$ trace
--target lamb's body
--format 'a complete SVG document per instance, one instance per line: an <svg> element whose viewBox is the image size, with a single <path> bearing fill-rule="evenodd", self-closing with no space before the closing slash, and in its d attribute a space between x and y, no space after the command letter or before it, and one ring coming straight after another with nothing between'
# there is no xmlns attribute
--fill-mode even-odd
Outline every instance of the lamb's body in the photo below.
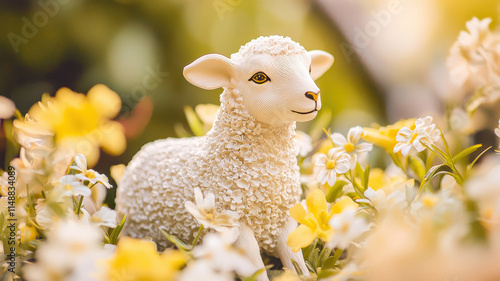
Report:
<svg viewBox="0 0 500 281"><path fill-rule="evenodd" d="M255 271L265 267L260 255L260 249L279 257L286 268L293 268L296 264L307 276L308 272L301 251L293 252L287 245L287 236L297 228L297 223L289 214L289 209L297 203L301 193L295 143L295 121L305 122L312 120L321 108L320 91L314 81L330 68L334 58L324 51L314 50L308 52L299 44L281 36L268 36L255 39L243 46L229 58L218 54L206 54L184 68L184 77L194 85L206 89L222 88L221 105L212 130L204 137L160 140L144 146L129 164L121 180L117 196L117 210L122 214L127 214L128 220L124 230L125 234L135 237L151 237L164 249L168 243L160 233L160 227L184 240L190 240L198 228L198 223L185 206L186 201L200 201L193 198L195 187L215 199L215 209L218 214L231 210L239 215L239 220L231 226L236 227L239 233L233 245L243 248ZM267 274L259 274L258 281L268 281ZM202 221L213 214L211 202L210 211L202 216Z"/></svg>
<svg viewBox="0 0 500 281"><path fill-rule="evenodd" d="M286 222L288 209L298 202L301 192L298 167L296 163L295 134L295 123L279 127L272 127L255 120L242 105L242 100L237 91L225 90L221 97L221 106L212 130L205 137L159 140L144 146L127 167L117 195L118 212L128 214L128 221L125 234L136 237L151 237L163 248L167 246L167 241L161 236L159 228L163 227L181 239L190 240L199 226L195 219L184 207L185 201L194 201L193 188L198 187L204 192L209 191L215 194L217 211L230 210L238 213L240 220L251 228L260 247L270 253L274 253L279 230Z"/></svg>

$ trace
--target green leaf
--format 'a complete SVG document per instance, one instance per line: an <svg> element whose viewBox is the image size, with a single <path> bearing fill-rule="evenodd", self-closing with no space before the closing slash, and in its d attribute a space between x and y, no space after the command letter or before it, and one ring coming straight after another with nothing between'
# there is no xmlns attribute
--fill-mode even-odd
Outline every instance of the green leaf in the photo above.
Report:
<svg viewBox="0 0 500 281"><path fill-rule="evenodd" d="M487 148L476 157L467 167L467 172L470 171L475 164L483 154L484 155L489 149L493 148L491 146Z"/></svg>
<svg viewBox="0 0 500 281"><path fill-rule="evenodd" d="M334 275L338 272L338 270L330 269L323 269L323 268L318 272L317 279L318 280L319 280L327 278Z"/></svg>
<svg viewBox="0 0 500 281"><path fill-rule="evenodd" d="M458 161L467 156L471 154L481 147L482 147L482 144L479 144L466 148L459 153L455 156L452 158L453 163L459 162Z"/></svg>
<svg viewBox="0 0 500 281"><path fill-rule="evenodd" d="M191 106L186 106L184 109L185 114L187 119L187 121L193 133L197 136L203 136L204 134L203 126L200 120Z"/></svg>
<svg viewBox="0 0 500 281"><path fill-rule="evenodd" d="M437 173L443 169L447 168L448 166L445 164L440 164L434 166L429 169L423 178L423 179L420 186L420 190L422 190L430 180L432 180L436 173Z"/></svg>
<svg viewBox="0 0 500 281"><path fill-rule="evenodd" d="M169 234L162 228L160 228L160 231L164 237L177 247L180 250L186 252L184 251L188 251L192 250L192 249L191 245L188 245L183 241L175 236Z"/></svg>
<svg viewBox="0 0 500 281"><path fill-rule="evenodd" d="M302 271L302 270L298 264L293 258L292 261L291 259L293 265L296 272L302 275L303 274L305 274ZM306 265L307 267L307 262Z"/></svg>
<svg viewBox="0 0 500 281"><path fill-rule="evenodd" d="M318 261L320 250L317 248L315 248L312 253L311 259L309 259L309 260L315 269L314 271L316 272L316 270L319 266Z"/></svg>
<svg viewBox="0 0 500 281"><path fill-rule="evenodd" d="M318 267L321 267L325 260L329 257L331 253L331 249L325 246L320 253L318 261Z"/></svg>
<svg viewBox="0 0 500 281"><path fill-rule="evenodd" d="M336 201L342 194L343 187L348 184L348 182L340 180L337 180L334 186L330 187L326 196L326 198L327 202L332 203Z"/></svg>
<svg viewBox="0 0 500 281"><path fill-rule="evenodd" d="M113 229L110 235L108 244L111 244L116 245L118 241L119 234L120 234L123 228L126 221L126 215L124 215L121 222Z"/></svg>
<svg viewBox="0 0 500 281"><path fill-rule="evenodd" d="M247 277L241 280L244 281L256 281L259 275L262 274L266 274L266 269L268 269L272 268L273 265L269 265L264 268L260 269L257 271L251 276Z"/></svg>
<svg viewBox="0 0 500 281"><path fill-rule="evenodd" d="M420 158L412 157L410 155L409 159L410 167L415 173L420 180L422 180L425 176L425 165L421 159Z"/></svg>
<svg viewBox="0 0 500 281"><path fill-rule="evenodd" d="M336 263L338 259L337 257L331 256L326 259L322 265L321 270L328 269L332 269L334 268Z"/></svg>
<svg viewBox="0 0 500 281"><path fill-rule="evenodd" d="M365 169L365 171L364 176L362 180L362 183L364 190L363 190L364 192L367 188L368 190L369 177L370 171L371 169L369 165L367 165Z"/></svg>

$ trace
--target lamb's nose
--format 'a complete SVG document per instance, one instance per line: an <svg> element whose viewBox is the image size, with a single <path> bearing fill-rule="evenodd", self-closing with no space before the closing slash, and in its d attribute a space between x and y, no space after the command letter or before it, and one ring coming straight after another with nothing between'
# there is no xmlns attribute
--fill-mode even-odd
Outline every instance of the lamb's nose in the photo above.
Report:
<svg viewBox="0 0 500 281"><path fill-rule="evenodd" d="M311 91L307 92L306 91L305 96L308 98L312 100L317 101L319 96L319 91L318 93L310 92Z"/></svg>

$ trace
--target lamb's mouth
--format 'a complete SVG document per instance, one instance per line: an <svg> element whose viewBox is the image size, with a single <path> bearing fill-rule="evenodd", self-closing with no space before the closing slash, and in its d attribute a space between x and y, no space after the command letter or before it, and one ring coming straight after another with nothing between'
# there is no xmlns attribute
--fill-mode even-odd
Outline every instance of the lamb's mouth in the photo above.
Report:
<svg viewBox="0 0 500 281"><path fill-rule="evenodd" d="M312 112L316 112L318 111L316 108L308 112L302 112L291 110L291 111L295 113L304 115L314 113Z"/></svg>

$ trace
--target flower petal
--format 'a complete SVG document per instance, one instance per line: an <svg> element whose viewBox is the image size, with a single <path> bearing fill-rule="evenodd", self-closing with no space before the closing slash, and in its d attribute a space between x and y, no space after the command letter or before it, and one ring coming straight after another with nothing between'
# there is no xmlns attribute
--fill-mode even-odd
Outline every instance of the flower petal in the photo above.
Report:
<svg viewBox="0 0 500 281"><path fill-rule="evenodd" d="M335 204L331 207L330 214L331 215L335 214L340 213L345 209L352 208L357 208L359 205L353 201L350 197L346 196L342 196L339 200L335 202Z"/></svg>
<svg viewBox="0 0 500 281"><path fill-rule="evenodd" d="M113 155L120 155L125 151L126 147L126 141L124 133L124 128L120 123L113 121L109 121L99 128L102 132L104 137L102 138L101 143L102 149L107 153Z"/></svg>
<svg viewBox="0 0 500 281"><path fill-rule="evenodd" d="M317 217L321 211L326 211L327 209L327 204L325 194L319 189L315 189L307 196L306 200L306 204L307 208L310 213L314 214L315 217Z"/></svg>
<svg viewBox="0 0 500 281"><path fill-rule="evenodd" d="M308 227L304 225L301 225L291 233L289 235L287 241L287 245L291 248L293 252L296 252L305 247L311 244L316 238L316 234Z"/></svg>
<svg viewBox="0 0 500 281"><path fill-rule="evenodd" d="M363 132L363 130L360 126L356 126L356 127L351 128L348 133L347 137L348 141L354 144L356 144L359 140L360 139Z"/></svg>
<svg viewBox="0 0 500 281"><path fill-rule="evenodd" d="M306 215L306 212L302 204L299 203L294 206L290 208L289 213L290 211L290 216L295 220L300 223L302 223L303 220Z"/></svg>
<svg viewBox="0 0 500 281"><path fill-rule="evenodd" d="M87 96L90 102L97 111L102 117L108 118L112 118L116 116L119 112L121 108L122 104L119 95L110 89L106 86L102 84L97 84L88 91Z"/></svg>
<svg viewBox="0 0 500 281"><path fill-rule="evenodd" d="M338 133L335 133L331 135L332 140L335 145L340 146L344 146L347 142L347 140L342 134Z"/></svg>

